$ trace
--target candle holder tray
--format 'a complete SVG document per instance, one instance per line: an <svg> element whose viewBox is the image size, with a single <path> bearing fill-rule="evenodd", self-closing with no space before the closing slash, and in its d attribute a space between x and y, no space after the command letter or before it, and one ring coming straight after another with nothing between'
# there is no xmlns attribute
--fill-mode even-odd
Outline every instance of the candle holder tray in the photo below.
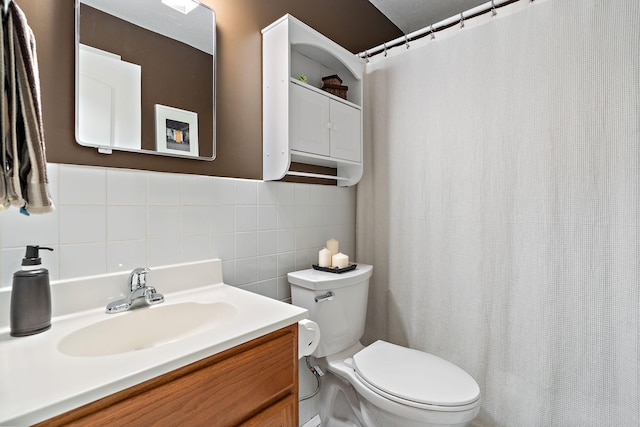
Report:
<svg viewBox="0 0 640 427"><path fill-rule="evenodd" d="M326 272L334 273L338 274L350 271L355 270L357 266L357 264L350 264L349 266L341 268L335 267L322 267L316 264L312 264L313 269Z"/></svg>

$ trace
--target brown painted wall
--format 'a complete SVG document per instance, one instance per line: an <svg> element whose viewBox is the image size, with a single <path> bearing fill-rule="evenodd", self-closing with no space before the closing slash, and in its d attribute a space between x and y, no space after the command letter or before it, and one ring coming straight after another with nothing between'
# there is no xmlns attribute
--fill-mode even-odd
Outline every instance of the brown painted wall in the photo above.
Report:
<svg viewBox="0 0 640 427"><path fill-rule="evenodd" d="M101 155L94 149L76 145L74 134L74 33L74 0L14 0L23 10L36 37L42 95L43 115L48 161L55 163L104 166L244 178L262 179L262 146L261 29L288 12L354 53L399 37L402 33L367 0L202 0L216 11L217 25L216 147L217 158L211 162L120 152L115 152L111 155Z"/></svg>

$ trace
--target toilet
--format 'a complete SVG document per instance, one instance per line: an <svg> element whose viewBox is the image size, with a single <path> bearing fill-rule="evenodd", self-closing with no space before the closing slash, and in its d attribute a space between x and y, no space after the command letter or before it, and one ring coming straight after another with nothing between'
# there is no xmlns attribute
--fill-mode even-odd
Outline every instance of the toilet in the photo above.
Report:
<svg viewBox="0 0 640 427"><path fill-rule="evenodd" d="M289 273L288 280L291 286L292 303L309 310L309 318L317 324L321 333L318 345L312 355L325 371L319 396L320 415L322 426L399 427L464 427L475 418L480 408L480 389L475 380L466 372L454 364L434 355L382 341L363 346L359 341L364 331L369 283L373 270L371 265L358 264L355 270L339 274L308 269Z"/></svg>

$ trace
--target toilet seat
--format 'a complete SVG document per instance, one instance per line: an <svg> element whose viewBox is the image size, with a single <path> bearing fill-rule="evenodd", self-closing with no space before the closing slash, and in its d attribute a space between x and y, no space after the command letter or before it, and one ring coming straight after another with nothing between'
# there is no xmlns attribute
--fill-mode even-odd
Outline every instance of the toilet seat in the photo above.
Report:
<svg viewBox="0 0 640 427"><path fill-rule="evenodd" d="M380 340L366 347L353 356L353 368L357 377L367 387L378 394L402 404L419 408L441 409L447 411L466 408L476 405L480 395L479 386L469 374L454 364L431 354L399 346Z"/></svg>

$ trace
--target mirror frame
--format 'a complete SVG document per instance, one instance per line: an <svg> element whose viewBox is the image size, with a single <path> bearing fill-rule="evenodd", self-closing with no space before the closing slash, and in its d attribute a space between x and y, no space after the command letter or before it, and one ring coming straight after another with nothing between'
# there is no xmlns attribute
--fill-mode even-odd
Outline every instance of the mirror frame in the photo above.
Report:
<svg viewBox="0 0 640 427"><path fill-rule="evenodd" d="M213 30L212 34L213 38L212 69L212 80L213 93L211 94L212 104L212 156L195 156L192 154L184 154L139 148L141 149L123 147L84 143L80 141L79 136L80 121L79 120L79 79L80 75L79 71L80 55L80 7L83 0L74 0L75 8L75 68L75 97L74 137L77 144L83 147L96 148L99 153L106 154L112 154L112 151L119 151L137 153L196 160L212 161L216 159L216 85L217 81L216 76L216 53L217 49L216 36L216 16L215 12L212 8L198 0L192 0L200 7L204 7L210 11L213 19ZM155 135L156 130L155 128L151 131Z"/></svg>

